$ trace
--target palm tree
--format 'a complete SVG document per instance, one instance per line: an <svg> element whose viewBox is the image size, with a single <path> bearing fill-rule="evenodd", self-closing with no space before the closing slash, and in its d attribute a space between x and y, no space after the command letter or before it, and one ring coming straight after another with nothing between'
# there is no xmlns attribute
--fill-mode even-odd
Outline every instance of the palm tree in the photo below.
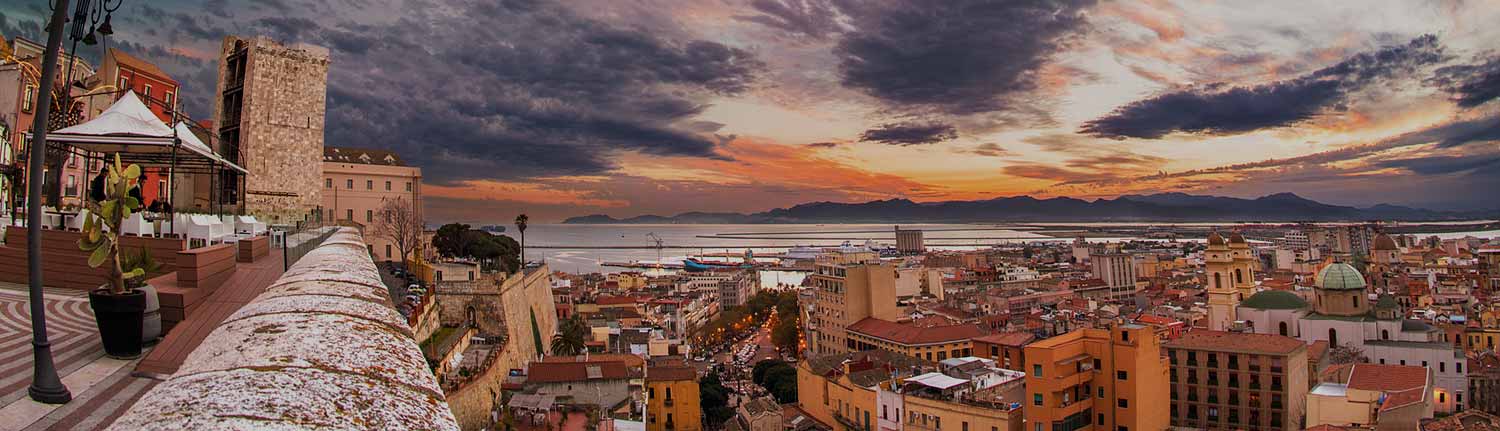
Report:
<svg viewBox="0 0 1500 431"><path fill-rule="evenodd" d="M589 329L577 313L560 323L558 333L552 338L551 345L552 354L556 356L568 356L580 354L587 348L585 344Z"/></svg>
<svg viewBox="0 0 1500 431"><path fill-rule="evenodd" d="M520 244L521 248L520 253L520 257L521 265L524 267L526 263L524 252L525 246L524 232L525 232L529 218L526 214L522 213L516 217L514 222L519 232L520 238Z"/></svg>

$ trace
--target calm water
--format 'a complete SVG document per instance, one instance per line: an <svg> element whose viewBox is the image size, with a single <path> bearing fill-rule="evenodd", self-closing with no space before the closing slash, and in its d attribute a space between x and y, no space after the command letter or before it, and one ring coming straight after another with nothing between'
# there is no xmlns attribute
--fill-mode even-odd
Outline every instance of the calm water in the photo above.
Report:
<svg viewBox="0 0 1500 431"><path fill-rule="evenodd" d="M778 253L795 246L837 246L845 241L862 246L868 239L886 245L894 245L894 224L870 224L682 225L671 224L661 225L537 224L527 227L528 259L544 258L554 270L585 273L624 271L628 269L599 266L603 262L678 262L694 254L722 252L743 253L747 248L757 253ZM923 230L926 246L935 249L971 249L999 244L1035 241L1065 241L1070 240L1033 232L1037 226L1060 227L1082 227L1102 225L1082 223L1038 223L1025 226L1009 224L902 224L902 228ZM795 273L765 274L765 284L774 285L779 276L781 282L791 283L800 282L800 275ZM1500 230L1436 234L1443 238L1456 238L1471 235L1479 237L1500 237ZM1133 238L1112 238L1090 237L1090 241L1128 240ZM663 248L658 252L651 234L661 238ZM506 234L515 236L512 225ZM630 247L626 248L596 248L592 247Z"/></svg>

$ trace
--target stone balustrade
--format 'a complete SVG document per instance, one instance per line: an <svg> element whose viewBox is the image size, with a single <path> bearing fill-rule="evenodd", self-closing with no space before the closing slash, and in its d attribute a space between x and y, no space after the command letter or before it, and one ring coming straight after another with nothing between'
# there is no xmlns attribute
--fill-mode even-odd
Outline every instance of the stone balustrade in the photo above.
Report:
<svg viewBox="0 0 1500 431"><path fill-rule="evenodd" d="M343 227L320 246L306 255L261 295L220 324L187 359L180 370L148 393L110 428L122 430L157 429L227 430L236 429L382 429L456 430L460 429L436 380L428 368L405 319L390 307L387 291L358 231Z"/></svg>

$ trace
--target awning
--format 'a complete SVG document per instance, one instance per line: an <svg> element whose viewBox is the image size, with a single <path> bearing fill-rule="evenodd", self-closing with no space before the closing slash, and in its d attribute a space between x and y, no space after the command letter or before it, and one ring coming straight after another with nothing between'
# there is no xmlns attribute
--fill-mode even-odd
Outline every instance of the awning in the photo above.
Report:
<svg viewBox="0 0 1500 431"><path fill-rule="evenodd" d="M939 373L932 372L924 374L907 379L904 383L915 383L934 388L945 390L968 383L969 381L952 377Z"/></svg>
<svg viewBox="0 0 1500 431"><path fill-rule="evenodd" d="M232 170L246 174L246 170L216 154L192 132L186 123L180 122L175 127L169 127L143 104L133 91L127 91L110 107L90 121L48 133L47 140L51 143L65 144L87 152L119 154L122 162L150 167L174 167L181 172L209 173L220 170Z"/></svg>

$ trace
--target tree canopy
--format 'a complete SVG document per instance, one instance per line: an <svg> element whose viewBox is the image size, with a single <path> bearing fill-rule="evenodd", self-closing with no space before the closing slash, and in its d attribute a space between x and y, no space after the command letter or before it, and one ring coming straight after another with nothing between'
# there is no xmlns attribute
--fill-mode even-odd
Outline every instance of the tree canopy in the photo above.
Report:
<svg viewBox="0 0 1500 431"><path fill-rule="evenodd" d="M470 259L477 261L487 270L502 270L513 273L520 269L520 245L513 239L504 235L494 235L484 231L472 229L468 224L450 223L440 227L433 237L432 244L435 250L443 257Z"/></svg>

